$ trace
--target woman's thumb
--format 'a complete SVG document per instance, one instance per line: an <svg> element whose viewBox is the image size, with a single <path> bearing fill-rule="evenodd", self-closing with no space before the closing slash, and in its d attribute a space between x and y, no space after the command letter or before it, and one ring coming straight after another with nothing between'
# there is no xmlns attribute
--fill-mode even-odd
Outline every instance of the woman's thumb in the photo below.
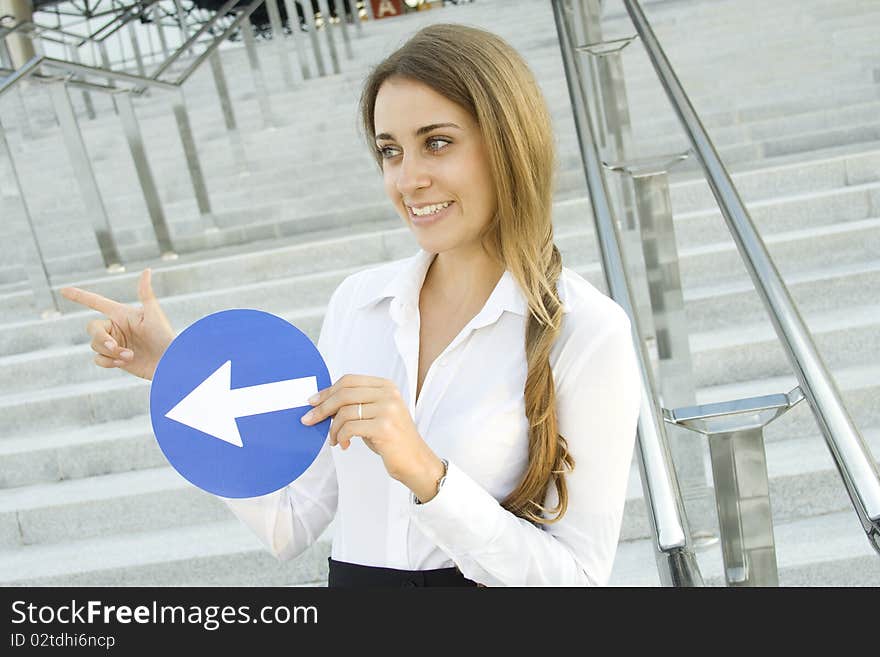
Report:
<svg viewBox="0 0 880 657"><path fill-rule="evenodd" d="M148 303L153 303L157 301L151 285L151 269L147 268L142 273L139 281L138 294L139 299L145 307Z"/></svg>

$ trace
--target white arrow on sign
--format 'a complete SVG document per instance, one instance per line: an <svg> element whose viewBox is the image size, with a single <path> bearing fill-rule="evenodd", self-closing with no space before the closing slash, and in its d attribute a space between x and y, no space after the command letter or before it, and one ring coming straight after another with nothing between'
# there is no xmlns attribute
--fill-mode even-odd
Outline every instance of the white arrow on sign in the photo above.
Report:
<svg viewBox="0 0 880 657"><path fill-rule="evenodd" d="M187 395L167 413L166 417L239 447L243 444L235 418L266 413L309 405L308 398L317 393L317 381L315 376L286 380L231 390L231 359L222 365Z"/></svg>

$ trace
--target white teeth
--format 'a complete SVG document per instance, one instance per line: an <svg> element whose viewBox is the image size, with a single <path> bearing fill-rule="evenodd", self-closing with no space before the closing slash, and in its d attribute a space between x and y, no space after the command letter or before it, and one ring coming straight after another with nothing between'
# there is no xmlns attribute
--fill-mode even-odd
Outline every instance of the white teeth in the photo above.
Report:
<svg viewBox="0 0 880 657"><path fill-rule="evenodd" d="M445 208L449 206L451 202L444 202L444 203L427 206L418 209L413 207L410 208L413 214L417 216L423 216L432 214L436 213Z"/></svg>

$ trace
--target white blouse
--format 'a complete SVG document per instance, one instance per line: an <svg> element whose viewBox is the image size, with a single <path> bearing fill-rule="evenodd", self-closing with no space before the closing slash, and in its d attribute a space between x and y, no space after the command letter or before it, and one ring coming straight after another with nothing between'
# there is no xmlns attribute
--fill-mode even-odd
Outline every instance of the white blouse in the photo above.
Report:
<svg viewBox="0 0 880 657"><path fill-rule="evenodd" d="M553 524L537 526L510 513L499 504L515 487L528 467L528 423L524 406L526 299L509 271L503 274L481 311L468 323L431 365L414 405L419 349L419 294L434 254L420 250L417 255L356 273L345 279L330 297L318 344L334 382L349 372L393 380L406 402L421 436L437 455L449 461L447 479L437 495L425 504L413 504L409 489L388 475L379 456L356 438L346 452L325 444L313 464L289 486L263 497L223 500L280 560L298 556L320 536L336 514L331 556L338 561L416 571L457 566L466 578L490 586L605 585L610 576L619 536L640 404L640 383L629 320L622 308L574 272L564 267L557 286L563 305L563 327L549 355L556 388L559 430L577 464L566 476L570 503L565 516ZM544 506L550 510L557 505L556 486L550 485Z"/></svg>

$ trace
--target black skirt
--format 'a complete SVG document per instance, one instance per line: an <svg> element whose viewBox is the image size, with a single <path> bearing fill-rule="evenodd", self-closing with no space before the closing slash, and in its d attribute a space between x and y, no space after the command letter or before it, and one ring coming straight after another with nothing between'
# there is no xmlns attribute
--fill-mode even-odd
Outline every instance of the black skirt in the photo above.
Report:
<svg viewBox="0 0 880 657"><path fill-rule="evenodd" d="M355 588L390 588L435 586L448 587L477 587L477 583L465 578L456 567L440 569L411 571L361 565L338 561L328 558L329 568L328 587Z"/></svg>

